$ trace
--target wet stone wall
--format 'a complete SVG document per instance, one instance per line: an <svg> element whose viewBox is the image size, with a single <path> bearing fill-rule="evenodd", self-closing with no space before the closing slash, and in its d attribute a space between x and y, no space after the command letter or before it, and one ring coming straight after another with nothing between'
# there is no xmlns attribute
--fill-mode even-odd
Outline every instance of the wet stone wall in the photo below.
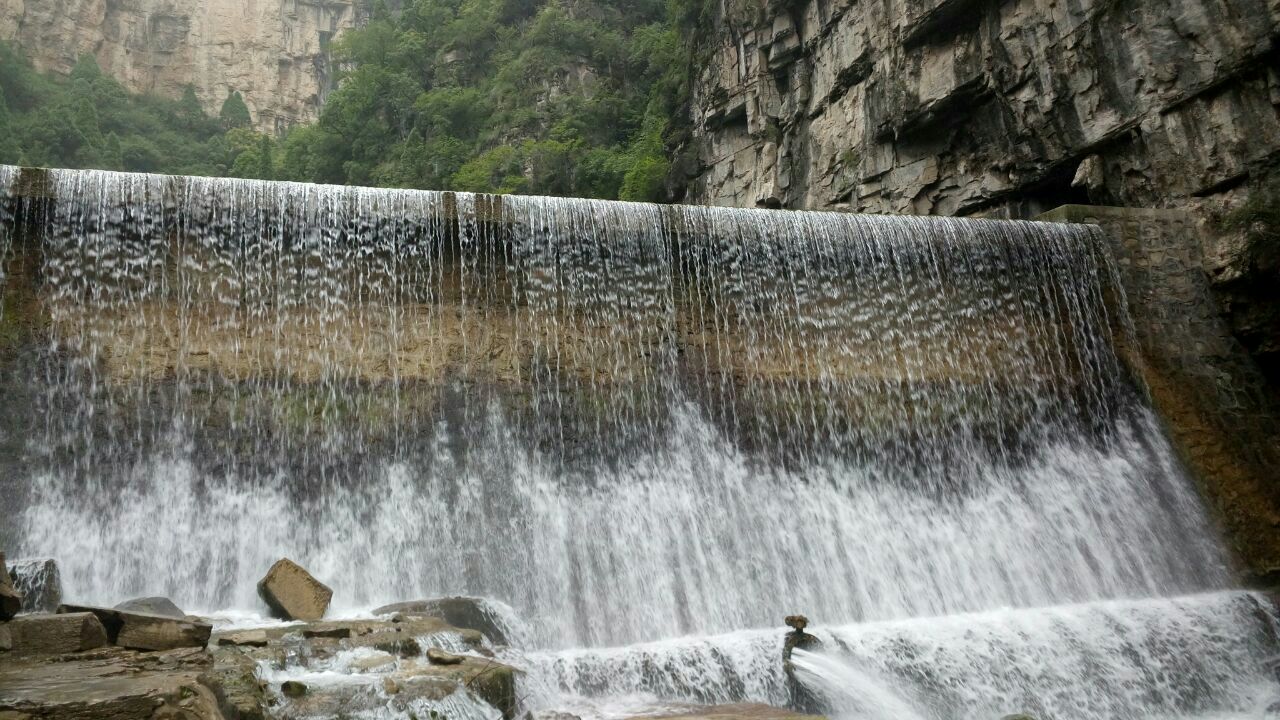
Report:
<svg viewBox="0 0 1280 720"><path fill-rule="evenodd" d="M1108 233L1134 325L1135 347L1126 347L1125 358L1145 383L1183 457L1197 477L1248 577L1257 584L1274 585L1280 578L1280 486L1274 473L1280 466L1280 417L1264 377L1222 320L1207 278L1198 227L1188 213L1180 211L1069 205L1042 215L1043 220L1100 224Z"/></svg>

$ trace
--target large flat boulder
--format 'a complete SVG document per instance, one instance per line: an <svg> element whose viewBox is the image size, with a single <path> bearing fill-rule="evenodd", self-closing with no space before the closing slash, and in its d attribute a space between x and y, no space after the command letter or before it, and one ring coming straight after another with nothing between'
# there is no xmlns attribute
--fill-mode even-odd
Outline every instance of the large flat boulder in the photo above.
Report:
<svg viewBox="0 0 1280 720"><path fill-rule="evenodd" d="M0 621L10 620L22 610L23 596L14 586L8 572L0 572ZM4 554L0 551L0 569L7 568Z"/></svg>
<svg viewBox="0 0 1280 720"><path fill-rule="evenodd" d="M8 574L16 589L23 594L22 612L35 612L54 613L62 600L62 588L59 567L53 558L25 558L8 561Z"/></svg>
<svg viewBox="0 0 1280 720"><path fill-rule="evenodd" d="M86 612L53 615L47 614L21 615L5 625L10 637L11 653L15 656L55 655L80 652L99 648L109 643L108 633L96 615Z"/></svg>
<svg viewBox="0 0 1280 720"><path fill-rule="evenodd" d="M115 609L131 612L168 617L178 619L185 619L186 613L169 599L165 597L143 597L129 600L116 605Z"/></svg>
<svg viewBox="0 0 1280 720"><path fill-rule="evenodd" d="M206 623L185 619L92 606L64 605L59 606L59 613L75 613L86 612L93 613L101 622L113 644L132 649L155 651L189 647L202 648L208 644L213 627Z"/></svg>
<svg viewBox="0 0 1280 720"><path fill-rule="evenodd" d="M488 602L481 598L463 597L446 597L397 603L378 608L373 611L375 615L389 615L397 613L408 615L422 615L440 618L451 626L479 631L492 643L502 645L509 644L509 639L498 616L491 608Z"/></svg>
<svg viewBox="0 0 1280 720"><path fill-rule="evenodd" d="M332 590L290 559L285 558L276 562L257 585L259 594L275 616L287 620L319 620L324 617L332 597Z"/></svg>
<svg viewBox="0 0 1280 720"><path fill-rule="evenodd" d="M104 648L74 656L22 658L0 663L0 717L71 720L225 720L226 716L220 713L212 691L199 680L210 665L204 651L184 650L153 654L141 654L117 648Z"/></svg>

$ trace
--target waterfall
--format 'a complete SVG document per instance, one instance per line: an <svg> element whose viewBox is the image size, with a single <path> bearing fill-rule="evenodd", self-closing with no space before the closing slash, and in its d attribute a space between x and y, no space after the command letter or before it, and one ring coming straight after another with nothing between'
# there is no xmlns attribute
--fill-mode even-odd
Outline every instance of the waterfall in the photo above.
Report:
<svg viewBox="0 0 1280 720"><path fill-rule="evenodd" d="M1220 665L1180 668L1164 655L1221 646L1221 658L1252 658L1245 598L1214 592L1214 602L1154 600L1231 588L1227 559L1194 488L1112 344L1128 332L1125 306L1098 229L1045 223L720 209L52 170L45 201L9 193L18 175L0 167L0 250L38 256L40 340L0 356L20 396L18 458L0 527L21 554L57 556L70 597L99 604L158 593L199 611L258 607L253 584L276 558L288 555L334 586L340 610L447 593L485 596L513 606L540 652L584 653L607 668L609 651L771 626L798 609L832 627L847 666L867 678L912 678L903 703L933 693L969 717L995 700L948 696L958 683L1000 690L1075 687L1101 657L1117 665L1114 687L1073 700L1051 695L1043 707L1064 717L1106 717L1148 699L1181 709L1196 702L1161 689L1181 672L1216 684ZM735 635L741 655L717 649L721 662L752 667L725 696L778 700L777 633ZM1075 653L1060 679L1011 661L1042 663L1052 647ZM936 657L948 681L928 679L910 658ZM1166 624L1188 633L1158 640L1167 651L1142 645ZM929 617L948 617L934 641L916 632ZM1106 602L1150 597L1118 614ZM623 692L689 693L635 686ZM980 676L979 661L1005 674Z"/></svg>

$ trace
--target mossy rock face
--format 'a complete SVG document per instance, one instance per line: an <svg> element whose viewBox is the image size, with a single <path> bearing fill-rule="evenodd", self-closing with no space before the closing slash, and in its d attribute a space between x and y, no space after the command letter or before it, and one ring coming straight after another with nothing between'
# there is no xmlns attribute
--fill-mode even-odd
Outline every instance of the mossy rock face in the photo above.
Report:
<svg viewBox="0 0 1280 720"><path fill-rule="evenodd" d="M491 705L501 711L505 720L514 720L517 704L515 670L511 667L492 660L465 655L461 663L450 665L432 665L425 659L405 666L393 677L404 686L417 688L434 684L447 694L457 687L464 688L475 697Z"/></svg>
<svg viewBox="0 0 1280 720"><path fill-rule="evenodd" d="M515 673L513 668L495 663L490 663L489 667L482 669L468 684L469 689L477 696L500 710L506 720L514 719L517 703Z"/></svg>
<svg viewBox="0 0 1280 720"><path fill-rule="evenodd" d="M256 662L236 647L218 647L212 651L214 662L213 669L201 678L202 683L213 690L220 709L225 717L236 717L242 720L265 720L264 706L265 698L263 687L256 674Z"/></svg>

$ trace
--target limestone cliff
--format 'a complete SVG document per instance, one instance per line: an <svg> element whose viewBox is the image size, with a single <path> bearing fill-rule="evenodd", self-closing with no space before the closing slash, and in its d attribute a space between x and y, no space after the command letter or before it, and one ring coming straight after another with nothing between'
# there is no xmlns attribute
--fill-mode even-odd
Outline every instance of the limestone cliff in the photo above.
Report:
<svg viewBox="0 0 1280 720"><path fill-rule="evenodd" d="M358 22L357 0L0 0L0 39L16 43L41 71L69 72L81 54L93 54L102 68L131 90L178 97L190 83L207 111L215 114L232 89L241 92L260 131L279 131L293 124L314 121L332 80L327 48L334 36Z"/></svg>
<svg viewBox="0 0 1280 720"><path fill-rule="evenodd" d="M1087 195L1097 203L1158 206L1218 193L1244 181L1252 169L1280 152L1279 89L1274 41L1280 22L1280 1L1268 0L793 0L725 0L726 4L695 91L695 122L702 165L694 184L694 198L708 203L946 214L995 213L1022 216Z"/></svg>
<svg viewBox="0 0 1280 720"><path fill-rule="evenodd" d="M1206 272L1213 278L1229 322L1280 388L1280 303L1266 299L1280 274L1274 255L1246 233L1223 231L1218 220L1245 201L1249 188L1264 183L1280 156L1280 0L722 0L716 28L707 33L693 93L693 146L696 162L684 164L690 201L708 204L931 214L1030 217L1064 203L1192 208L1202 220Z"/></svg>

